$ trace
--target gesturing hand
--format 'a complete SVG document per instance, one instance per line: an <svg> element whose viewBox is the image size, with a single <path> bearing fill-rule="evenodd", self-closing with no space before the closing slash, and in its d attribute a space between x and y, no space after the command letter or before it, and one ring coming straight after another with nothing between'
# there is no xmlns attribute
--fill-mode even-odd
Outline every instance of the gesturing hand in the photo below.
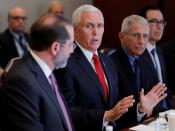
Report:
<svg viewBox="0 0 175 131"><path fill-rule="evenodd" d="M167 96L167 93L164 92L167 90L167 87L165 87L165 84L164 84L160 82L154 86L146 95L144 95L144 91L143 87L140 93L140 104L139 111L144 112L148 113L147 114L147 117L149 117L152 113L153 108L163 99Z"/></svg>
<svg viewBox="0 0 175 131"><path fill-rule="evenodd" d="M126 97L121 100L110 110L105 112L105 113L104 117L105 121L113 121L117 119L125 113L127 112L129 107L133 106L133 103L136 101L133 99L133 95Z"/></svg>

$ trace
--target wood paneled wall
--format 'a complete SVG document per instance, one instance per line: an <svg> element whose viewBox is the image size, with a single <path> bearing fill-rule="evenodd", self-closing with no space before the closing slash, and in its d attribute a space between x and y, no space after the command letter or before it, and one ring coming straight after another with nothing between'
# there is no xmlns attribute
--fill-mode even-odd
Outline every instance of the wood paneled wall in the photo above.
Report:
<svg viewBox="0 0 175 131"><path fill-rule="evenodd" d="M166 26L164 34L162 40L159 42L164 42L175 37L175 1L173 0L94 0L94 5L99 8L102 12L104 16L105 22L105 30L102 43L101 48L112 48L117 47L121 44L120 43L118 36L118 32L119 33L122 21L126 16L133 14L138 14L141 8L142 9L144 6L149 5L158 5L163 11L164 16L168 22L168 25Z"/></svg>

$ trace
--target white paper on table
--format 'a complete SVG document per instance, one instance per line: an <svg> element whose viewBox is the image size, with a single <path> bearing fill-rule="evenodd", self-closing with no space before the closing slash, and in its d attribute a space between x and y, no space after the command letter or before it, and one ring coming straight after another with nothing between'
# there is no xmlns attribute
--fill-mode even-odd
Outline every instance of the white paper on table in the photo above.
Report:
<svg viewBox="0 0 175 131"><path fill-rule="evenodd" d="M140 125L130 128L130 130L139 131L154 131L156 129L153 127L141 124Z"/></svg>

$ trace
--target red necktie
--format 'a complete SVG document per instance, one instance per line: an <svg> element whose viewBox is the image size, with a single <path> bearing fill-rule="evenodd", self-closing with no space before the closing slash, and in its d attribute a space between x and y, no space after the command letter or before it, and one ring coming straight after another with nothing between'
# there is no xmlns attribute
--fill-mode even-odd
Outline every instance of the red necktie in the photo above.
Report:
<svg viewBox="0 0 175 131"><path fill-rule="evenodd" d="M99 57L95 54L94 54L92 59L94 60L94 64L95 66L96 72L101 83L103 87L104 95L106 102L108 98L108 90L107 83L106 83L104 74L103 69L99 60Z"/></svg>

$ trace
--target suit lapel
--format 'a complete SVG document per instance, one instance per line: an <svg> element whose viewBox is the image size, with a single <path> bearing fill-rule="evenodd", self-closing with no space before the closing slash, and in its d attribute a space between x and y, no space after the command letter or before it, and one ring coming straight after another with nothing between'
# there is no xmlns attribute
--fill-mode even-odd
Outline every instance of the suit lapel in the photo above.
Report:
<svg viewBox="0 0 175 131"><path fill-rule="evenodd" d="M113 68L107 65L109 64L106 65L107 62L110 62L106 60L103 55L99 52L98 54L99 56L100 62L103 68L104 73L107 81L108 89L108 96L109 94L108 99L108 103L106 103L108 107L107 108L111 106L112 105L113 107L113 103L114 99L113 101L111 93L112 95L114 90L115 91L117 91L112 88L118 88L116 87L115 87L112 85L113 81L111 80L116 79L117 81L117 78L114 78L113 72L114 73L113 71L112 73L110 68ZM115 81L116 83L118 82L116 81Z"/></svg>
<svg viewBox="0 0 175 131"><path fill-rule="evenodd" d="M8 42L7 43L8 46L6 46L10 49L9 53L11 53L11 56L16 57L20 56L18 54L17 48L16 48L13 36L10 32L8 28L6 31L7 37L7 41L10 41Z"/></svg>
<svg viewBox="0 0 175 131"><path fill-rule="evenodd" d="M158 78L157 73L155 68L154 65L154 64L150 55L147 49L146 49L143 55L141 56L145 57L145 58L147 61L149 65L148 66L150 65L151 68L153 73L156 74L157 80Z"/></svg>
<svg viewBox="0 0 175 131"><path fill-rule="evenodd" d="M36 78L39 83L41 87L45 92L47 95L49 99L51 99L52 102L55 106L58 112L62 118L63 122L65 125L66 128L67 126L63 113L59 104L58 103L56 96L53 91L51 86L48 81L48 80L45 75L41 68L38 65L31 55L32 54L28 53L30 58L27 62L28 62L28 66L29 65L31 70L36 74Z"/></svg>
<svg viewBox="0 0 175 131"><path fill-rule="evenodd" d="M126 73L128 76L128 78L129 76L132 81L134 79L134 75L132 67L129 61L128 57L122 48L119 52L120 58L122 60L119 60L123 63L120 65L125 66L123 68L126 72Z"/></svg>
<svg viewBox="0 0 175 131"><path fill-rule="evenodd" d="M165 62L163 58L163 55L159 47L156 47L157 50L157 54L159 59L161 70L161 71L163 82L165 82L165 75L166 71L165 66Z"/></svg>
<svg viewBox="0 0 175 131"><path fill-rule="evenodd" d="M98 91L99 91L100 94L104 101L105 101L104 96L103 88L102 87L101 82L100 82L96 73L91 65L83 53L80 49L78 46L74 52L75 57L77 60L79 64L92 80L96 86Z"/></svg>

